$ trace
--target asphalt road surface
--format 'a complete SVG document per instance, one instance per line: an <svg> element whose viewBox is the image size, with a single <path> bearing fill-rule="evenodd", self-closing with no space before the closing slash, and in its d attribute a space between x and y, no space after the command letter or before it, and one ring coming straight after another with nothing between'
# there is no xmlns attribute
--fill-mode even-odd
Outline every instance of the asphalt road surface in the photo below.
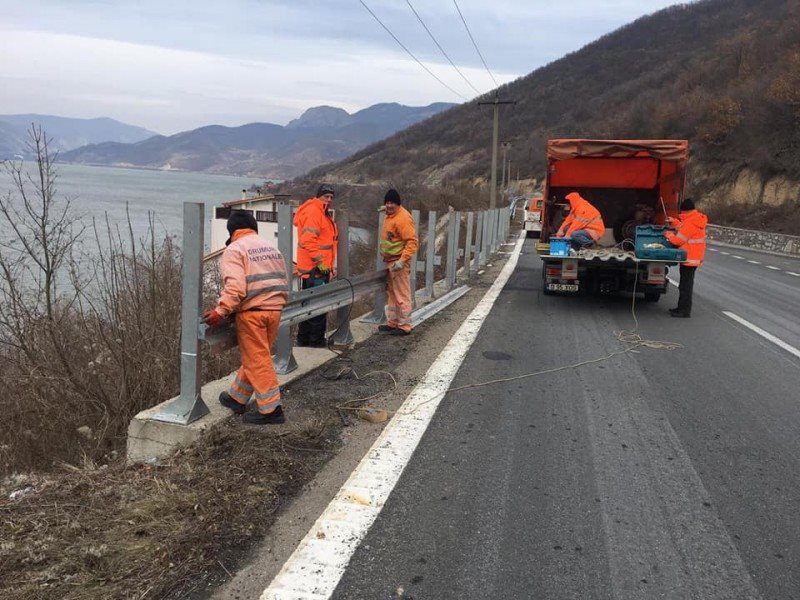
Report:
<svg viewBox="0 0 800 600"><path fill-rule="evenodd" d="M800 358L723 313L727 310L793 347L800 345L800 260L717 248L697 275L692 319L672 319L665 310L677 303L675 287L656 305L637 301L638 333L647 339L679 342L684 348L668 350L646 348L595 363L535 377L448 394L380 515L355 553L333 597L339 599L445 599L486 598L511 599L800 598ZM622 347L614 332L633 328L631 299L542 296L539 260L529 239L513 276L498 299L452 385L456 386L516 376L606 356Z"/></svg>

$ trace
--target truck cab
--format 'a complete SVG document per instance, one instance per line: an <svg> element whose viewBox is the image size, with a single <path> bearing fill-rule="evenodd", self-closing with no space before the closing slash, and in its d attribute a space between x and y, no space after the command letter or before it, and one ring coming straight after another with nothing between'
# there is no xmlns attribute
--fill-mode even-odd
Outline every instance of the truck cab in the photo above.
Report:
<svg viewBox="0 0 800 600"><path fill-rule="evenodd" d="M688 142L684 140L610 140L561 139L547 141L548 172L544 188L544 201L541 213L541 240L537 245L537 252L543 260L542 277L544 294L587 292L630 292L643 293L646 300L657 301L666 290L668 267L678 264L678 260L653 260L636 255L636 229L645 225L650 232L666 228L668 217L677 217L680 203L683 197L688 159ZM555 242L556 233L568 214L566 196L575 191L600 211L606 231L591 248L551 251L550 240L554 247L569 245Z"/></svg>
<svg viewBox="0 0 800 600"><path fill-rule="evenodd" d="M544 202L542 194L536 194L525 202L524 209L524 219L523 223L524 229L528 238L539 238L542 230L542 211Z"/></svg>

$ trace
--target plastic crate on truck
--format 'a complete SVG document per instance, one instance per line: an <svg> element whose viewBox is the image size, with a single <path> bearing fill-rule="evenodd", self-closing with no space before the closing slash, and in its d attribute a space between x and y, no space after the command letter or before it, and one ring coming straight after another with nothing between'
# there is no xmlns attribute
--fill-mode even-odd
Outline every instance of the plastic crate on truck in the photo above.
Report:
<svg viewBox="0 0 800 600"><path fill-rule="evenodd" d="M674 247L671 243L666 240L664 233L668 230L675 232L675 229L662 226L650 225L636 226L635 253L636 257L641 259L660 260L682 262L686 260L687 254L685 250ZM664 248L648 248L646 246L652 244L661 244Z"/></svg>

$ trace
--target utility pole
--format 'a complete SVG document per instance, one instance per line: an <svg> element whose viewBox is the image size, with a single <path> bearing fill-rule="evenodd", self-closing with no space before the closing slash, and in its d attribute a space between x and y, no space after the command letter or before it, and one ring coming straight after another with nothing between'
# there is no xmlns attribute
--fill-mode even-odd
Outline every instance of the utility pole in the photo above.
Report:
<svg viewBox="0 0 800 600"><path fill-rule="evenodd" d="M501 105L516 104L516 101L500 101L498 92L495 90L495 97L493 101L489 102L479 102L478 105L490 105L494 107L493 116L493 127L492 150L490 200L490 209L496 209L497 169L498 138L499 134L499 108Z"/></svg>

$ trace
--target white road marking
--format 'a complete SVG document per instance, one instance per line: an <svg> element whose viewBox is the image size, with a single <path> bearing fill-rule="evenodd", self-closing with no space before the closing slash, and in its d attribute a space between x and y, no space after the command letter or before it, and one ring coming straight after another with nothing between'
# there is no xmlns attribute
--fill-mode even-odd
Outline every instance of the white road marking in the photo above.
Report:
<svg viewBox="0 0 800 600"><path fill-rule="evenodd" d="M759 265L762 264L758 261L752 260L748 260L748 263Z"/></svg>
<svg viewBox="0 0 800 600"><path fill-rule="evenodd" d="M743 260L744 260L744 257L736 255L731 256L736 259Z"/></svg>
<svg viewBox="0 0 800 600"><path fill-rule="evenodd" d="M722 254L725 255L730 255L730 253L725 251L721 251Z"/></svg>
<svg viewBox="0 0 800 600"><path fill-rule="evenodd" d="M788 274L796 277L800 277L800 274L793 272L787 271Z"/></svg>
<svg viewBox="0 0 800 600"><path fill-rule="evenodd" d="M769 265L767 265L766 268L773 270L780 271L781 269L777 267Z"/></svg>
<svg viewBox="0 0 800 600"><path fill-rule="evenodd" d="M734 320L783 349L797 357L800 358L800 350L799 350L773 335L769 333L732 312L727 311L723 311L723 314Z"/></svg>
<svg viewBox="0 0 800 600"><path fill-rule="evenodd" d="M672 278L668 276L667 279L669 282L670 283L676 287L679 287L679 285L677 281Z"/></svg>
<svg viewBox="0 0 800 600"><path fill-rule="evenodd" d="M710 251L714 252L718 252L719 251L715 248L709 248Z"/></svg>
<svg viewBox="0 0 800 600"><path fill-rule="evenodd" d="M482 326L492 307L516 266L525 238L522 232L510 257L496 280L448 343L421 381L411 393L351 475L261 596L261 600L323 600L329 598L338 584L353 554L377 517L411 457Z"/></svg>

